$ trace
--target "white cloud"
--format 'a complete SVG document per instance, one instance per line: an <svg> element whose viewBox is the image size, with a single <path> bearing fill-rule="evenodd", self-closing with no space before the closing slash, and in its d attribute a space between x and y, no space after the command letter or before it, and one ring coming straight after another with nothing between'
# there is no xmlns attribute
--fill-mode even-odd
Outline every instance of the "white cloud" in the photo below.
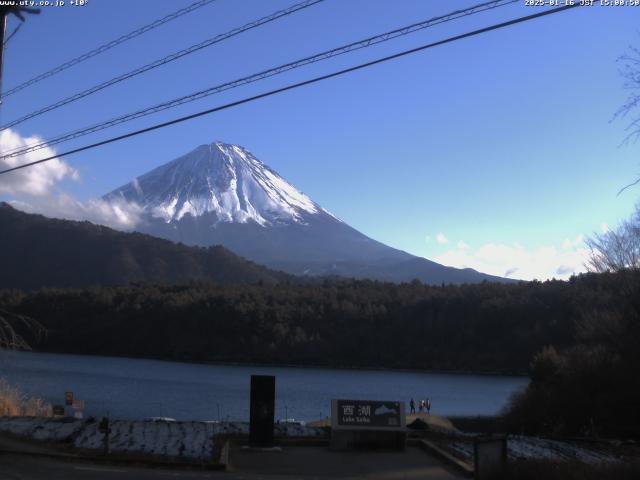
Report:
<svg viewBox="0 0 640 480"><path fill-rule="evenodd" d="M565 240L561 248L551 245L537 247L528 249L516 243L509 245L504 244L488 243L475 250L468 248L461 248L451 249L433 259L439 263L460 268L472 268L481 272L501 276L526 280L538 279L543 280L554 278L561 279L567 279L573 274L577 274L586 270L584 266L589 256L590 251L583 243L584 239L581 235L574 240Z"/></svg>
<svg viewBox="0 0 640 480"><path fill-rule="evenodd" d="M445 235L441 232L439 232L436 236L436 241L440 244L444 244L448 243L448 240Z"/></svg>
<svg viewBox="0 0 640 480"><path fill-rule="evenodd" d="M123 201L107 202L101 199L92 199L85 201L80 201L69 195L62 193L54 195L49 195L42 197L32 198L27 201L23 200L16 200L8 202L17 209L30 213L38 213L48 217L75 220L84 220L122 230L132 230L139 222L143 209L136 204Z"/></svg>
<svg viewBox="0 0 640 480"><path fill-rule="evenodd" d="M0 176L0 194L39 196L47 195L56 184L67 178L78 180L79 173L62 160L56 158L47 162L8 173ZM17 133L9 129L0 132L0 152L6 152L22 148L29 144L42 142L42 139L36 136L28 137L22 137ZM48 146L40 150L16 157L0 159L0 170L8 169L43 158L55 155L55 151Z"/></svg>
<svg viewBox="0 0 640 480"><path fill-rule="evenodd" d="M470 246L463 241L459 241L457 244L457 248L461 250L467 250L469 247Z"/></svg>
<svg viewBox="0 0 640 480"><path fill-rule="evenodd" d="M601 228L602 233L607 233L609 231L609 227L607 223L602 223Z"/></svg>
<svg viewBox="0 0 640 480"><path fill-rule="evenodd" d="M581 234L574 239L575 240L565 239L562 246L564 250L576 248L584 243L584 236Z"/></svg>
<svg viewBox="0 0 640 480"><path fill-rule="evenodd" d="M61 159L55 159L6 174L0 175L0 195L5 197L16 208L31 213L39 213L50 217L77 220L86 220L124 230L132 230L139 221L142 210L138 205L123 201L117 202L106 202L100 199L81 201L66 193L60 191L60 183L67 179L80 180L78 172ZM0 131L0 153L24 147L28 144L43 142L39 137L22 137L12 130ZM54 155L56 151L48 146L38 151L12 158L0 159L0 171Z"/></svg>

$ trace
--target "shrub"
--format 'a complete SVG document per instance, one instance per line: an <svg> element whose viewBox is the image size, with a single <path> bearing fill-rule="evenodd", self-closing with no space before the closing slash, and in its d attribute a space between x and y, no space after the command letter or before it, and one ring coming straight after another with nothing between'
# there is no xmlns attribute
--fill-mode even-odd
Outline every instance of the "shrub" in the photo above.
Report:
<svg viewBox="0 0 640 480"><path fill-rule="evenodd" d="M10 385L5 380L0 378L0 416L52 416L52 406L39 397L24 395L18 387Z"/></svg>

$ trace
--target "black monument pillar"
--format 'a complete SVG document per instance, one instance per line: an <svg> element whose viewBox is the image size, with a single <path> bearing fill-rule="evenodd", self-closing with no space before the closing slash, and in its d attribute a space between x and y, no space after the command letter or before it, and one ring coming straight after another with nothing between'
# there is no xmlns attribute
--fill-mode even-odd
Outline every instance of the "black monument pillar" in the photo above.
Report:
<svg viewBox="0 0 640 480"><path fill-rule="evenodd" d="M251 382L250 405L250 446L263 447L268 447L273 446L274 428L275 376L251 375Z"/></svg>

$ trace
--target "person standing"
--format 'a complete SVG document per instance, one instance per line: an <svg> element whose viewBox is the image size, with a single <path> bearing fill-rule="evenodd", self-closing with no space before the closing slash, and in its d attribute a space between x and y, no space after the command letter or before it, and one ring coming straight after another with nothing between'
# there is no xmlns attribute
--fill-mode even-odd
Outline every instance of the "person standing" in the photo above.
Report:
<svg viewBox="0 0 640 480"><path fill-rule="evenodd" d="M411 414L415 414L415 403L413 398L411 398L410 401L410 412Z"/></svg>
<svg viewBox="0 0 640 480"><path fill-rule="evenodd" d="M427 413L430 414L431 402L431 401L428 397L426 400L426 405Z"/></svg>

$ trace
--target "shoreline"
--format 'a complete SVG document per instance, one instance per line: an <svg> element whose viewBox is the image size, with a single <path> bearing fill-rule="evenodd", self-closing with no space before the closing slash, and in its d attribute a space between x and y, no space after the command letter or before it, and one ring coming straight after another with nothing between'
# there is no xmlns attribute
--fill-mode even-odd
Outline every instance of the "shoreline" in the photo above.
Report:
<svg viewBox="0 0 640 480"><path fill-rule="evenodd" d="M103 354L82 353L45 350L38 350L34 349L20 352L62 355L85 356L107 358L141 360L147 360L185 364L220 366L245 367L272 368L284 368L328 370L362 371L416 373L441 375L480 376L506 377L529 378L528 373L515 371L511 372L500 371L452 370L423 369L415 368L397 368L366 366L340 366L325 364L320 365L314 364L259 363L253 362L209 361L184 360L163 358L125 355Z"/></svg>

